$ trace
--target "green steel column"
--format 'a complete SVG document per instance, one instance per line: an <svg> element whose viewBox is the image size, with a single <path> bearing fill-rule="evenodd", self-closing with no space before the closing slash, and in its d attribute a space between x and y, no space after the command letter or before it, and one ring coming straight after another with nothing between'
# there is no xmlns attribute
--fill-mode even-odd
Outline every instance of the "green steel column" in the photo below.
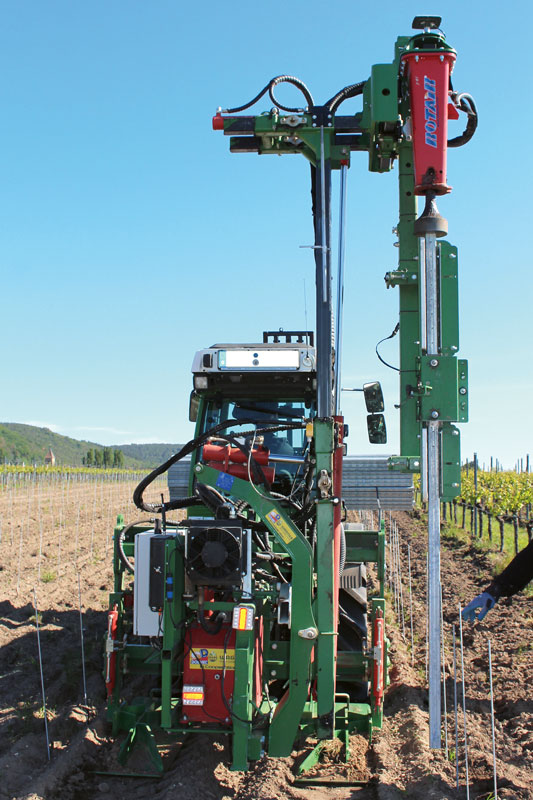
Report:
<svg viewBox="0 0 533 800"><path fill-rule="evenodd" d="M165 589L165 602L163 612L163 644L161 656L161 728L171 728L173 723L172 716L176 701L172 700L173 662L181 636L183 580L184 570L182 557L176 540L169 540L166 544ZM172 579L172 583L167 582L168 577Z"/></svg>
<svg viewBox="0 0 533 800"><path fill-rule="evenodd" d="M400 455L421 457L420 423L417 418L417 396L409 397L409 386L416 386L416 359L420 356L421 348L420 342L421 330L419 293L420 287L419 243L413 227L417 211L417 202L414 193L414 175L411 142L402 142L399 148L399 208L400 212L398 228L399 246L399 273L405 276L399 284L400 356Z"/></svg>
<svg viewBox="0 0 533 800"><path fill-rule="evenodd" d="M337 599L333 597L334 583L334 509L330 490L328 498L317 500L316 563L317 585L316 612L318 628L317 657L317 689L318 735L324 737L332 736L334 731L335 666L335 638L337 634L334 623L334 605ZM317 419L314 423L317 480L319 483L325 472L332 481L334 437L334 423L332 419Z"/></svg>
<svg viewBox="0 0 533 800"><path fill-rule="evenodd" d="M198 463L195 469L202 482L221 489L221 475L231 479L231 489L227 492L235 498L246 500L292 559L292 592L289 668L289 679L287 695L277 706L269 728L269 753L273 756L289 756L293 747L309 691L311 654L316 640L316 625L311 606L313 589L312 552L309 543L275 500L270 498L263 487L260 495L250 482L230 476Z"/></svg>
<svg viewBox="0 0 533 800"><path fill-rule="evenodd" d="M248 740L251 733L252 706L250 701L252 696L253 684L254 656L254 631L237 631L235 643L235 677L232 708L234 713L233 722L233 760L232 769L241 771L248 769Z"/></svg>

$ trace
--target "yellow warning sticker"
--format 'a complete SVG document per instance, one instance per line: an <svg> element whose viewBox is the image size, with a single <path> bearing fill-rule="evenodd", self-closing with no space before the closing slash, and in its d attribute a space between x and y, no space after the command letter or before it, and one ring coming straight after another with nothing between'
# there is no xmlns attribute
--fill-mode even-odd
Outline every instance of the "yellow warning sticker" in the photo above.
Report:
<svg viewBox="0 0 533 800"><path fill-rule="evenodd" d="M288 544L297 537L290 527L276 510L273 509L265 515L266 517L284 542Z"/></svg>
<svg viewBox="0 0 533 800"><path fill-rule="evenodd" d="M222 670L224 667L224 648L194 648L194 652L190 651L190 668L195 669ZM235 670L235 649L227 649L225 663L226 669Z"/></svg>

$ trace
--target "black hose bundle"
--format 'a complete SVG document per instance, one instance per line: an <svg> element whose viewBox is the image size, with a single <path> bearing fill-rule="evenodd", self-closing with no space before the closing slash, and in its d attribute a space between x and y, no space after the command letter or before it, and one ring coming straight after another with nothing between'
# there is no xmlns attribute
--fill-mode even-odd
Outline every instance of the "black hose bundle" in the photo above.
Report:
<svg viewBox="0 0 533 800"><path fill-rule="evenodd" d="M267 84L251 101L238 107L224 109L224 113L232 114L241 112L249 108L259 101L267 92L273 104L279 109L289 113L301 113L315 106L314 100L307 86L299 79L293 76L287 75L280 75L270 80ZM274 94L274 88L282 83L288 83L294 86L300 90L304 96L307 103L307 108L288 107L282 104L278 101ZM332 115L344 101L350 98L360 95L363 91L366 81L356 83L346 86L326 102L324 106Z"/></svg>
<svg viewBox="0 0 533 800"><path fill-rule="evenodd" d="M325 105L333 115L336 110L345 100L362 94L366 81L356 83L346 86L335 95L327 101Z"/></svg>
<svg viewBox="0 0 533 800"><path fill-rule="evenodd" d="M471 95L467 93L460 93L452 92L451 98L457 108L463 111L468 116L466 128L462 134L452 139L447 142L448 147L460 147L467 143L473 136L476 130L478 123L478 115L475 103Z"/></svg>
<svg viewBox="0 0 533 800"><path fill-rule="evenodd" d="M288 83L299 89L305 97L308 107L314 106L314 101L312 96L306 85L299 79L293 76L285 75L281 75L271 79L263 89L249 102L241 106L223 110L226 113L231 114L240 112L249 108L257 102L268 92L270 98L276 107L284 111L291 113L301 113L306 109L288 107L281 104L274 96L273 91L276 86L282 83Z"/></svg>
<svg viewBox="0 0 533 800"><path fill-rule="evenodd" d="M238 425L256 425L258 421L251 418L247 418L239 420L227 420L222 422L190 441L177 453L172 456L165 462L156 468L140 481L133 493L133 502L140 509L148 513L156 513L203 504L202 500L197 494L167 503L145 503L143 497L144 491L158 476L164 473L175 463L191 453L209 439L222 432L226 428ZM305 422L301 423L289 423L261 428L255 428L251 431L245 431L238 435L243 437L265 432L272 433L292 429L305 428ZM235 442L234 436L221 437L235 443L248 457L249 453L243 444ZM252 468L252 461L260 472L255 473L255 477L264 480L264 474L252 457L249 462Z"/></svg>

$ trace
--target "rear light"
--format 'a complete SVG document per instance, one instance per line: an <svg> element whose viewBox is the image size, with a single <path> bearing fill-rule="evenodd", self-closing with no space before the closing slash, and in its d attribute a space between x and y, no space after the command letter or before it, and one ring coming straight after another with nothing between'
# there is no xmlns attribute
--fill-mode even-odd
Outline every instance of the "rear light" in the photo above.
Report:
<svg viewBox="0 0 533 800"><path fill-rule="evenodd" d="M232 625L233 629L241 631L249 630L253 630L254 625L255 611L254 606L239 605L239 606L234 607L233 612Z"/></svg>
<svg viewBox="0 0 533 800"><path fill-rule="evenodd" d="M184 685L182 695L183 706L202 706L204 702L204 685L197 686L195 685Z"/></svg>

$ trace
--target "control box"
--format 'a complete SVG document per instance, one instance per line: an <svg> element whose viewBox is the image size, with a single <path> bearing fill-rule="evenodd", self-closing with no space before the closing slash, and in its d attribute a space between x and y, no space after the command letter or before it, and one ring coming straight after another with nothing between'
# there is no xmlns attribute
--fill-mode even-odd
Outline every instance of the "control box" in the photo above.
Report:
<svg viewBox="0 0 533 800"><path fill-rule="evenodd" d="M135 556L133 633L139 636L160 637L163 633L163 619L160 610L163 604L164 596L165 564L165 543L169 538L173 538L177 533L165 534L155 533L155 531L144 531L135 536Z"/></svg>

